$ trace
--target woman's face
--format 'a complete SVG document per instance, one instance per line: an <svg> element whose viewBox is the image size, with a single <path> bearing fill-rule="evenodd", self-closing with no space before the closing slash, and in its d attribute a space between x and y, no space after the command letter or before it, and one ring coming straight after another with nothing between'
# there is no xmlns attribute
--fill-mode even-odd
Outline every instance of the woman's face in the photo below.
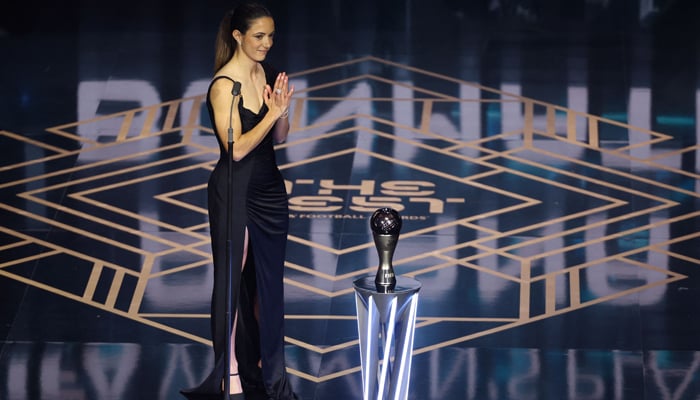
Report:
<svg viewBox="0 0 700 400"><path fill-rule="evenodd" d="M252 21L249 29L243 34L235 29L233 33L234 37L239 44L239 49L250 58L259 62L263 61L266 57L269 50L273 46L274 26L274 22L272 18L268 17L261 17Z"/></svg>

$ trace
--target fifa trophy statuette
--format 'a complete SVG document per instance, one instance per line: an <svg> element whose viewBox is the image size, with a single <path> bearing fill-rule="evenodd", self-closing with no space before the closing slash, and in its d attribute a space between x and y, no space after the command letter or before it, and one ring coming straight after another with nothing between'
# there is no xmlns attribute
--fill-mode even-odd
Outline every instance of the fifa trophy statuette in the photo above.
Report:
<svg viewBox="0 0 700 400"><path fill-rule="evenodd" d="M392 263L393 255L398 241L399 235L402 225L402 221L399 214L396 210L389 208L380 208L375 211L370 220L370 225L373 235L374 241L379 257L379 264L375 280L377 290L384 293L392 291L396 285L396 279Z"/></svg>
<svg viewBox="0 0 700 400"><path fill-rule="evenodd" d="M418 295L421 286L420 282L408 276L396 276L392 264L392 259L397 245L402 224L402 219L396 210L386 207L375 210L369 221L379 259L379 265L375 276L369 274L356 279L353 283L354 288L362 374L362 396L355 396L364 400L408 400Z"/></svg>

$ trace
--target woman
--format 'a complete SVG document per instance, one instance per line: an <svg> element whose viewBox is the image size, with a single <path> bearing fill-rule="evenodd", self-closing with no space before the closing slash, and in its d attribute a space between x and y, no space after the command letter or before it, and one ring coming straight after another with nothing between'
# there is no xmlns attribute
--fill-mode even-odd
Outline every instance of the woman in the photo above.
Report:
<svg viewBox="0 0 700 400"><path fill-rule="evenodd" d="M222 20L216 42L215 73L207 94L207 106L220 149L220 158L208 181L208 204L214 267L214 283L211 312L212 335L216 363L210 375L197 388L181 391L188 399L220 398L228 378L230 399L296 399L286 374L284 350L283 273L288 225L288 204L284 181L277 166L273 143L285 141L289 129L288 112L294 88L289 86L287 74L274 71L264 60L273 43L274 22L269 11L262 4L240 4L226 14ZM233 133L232 202L231 242L232 246L231 296L234 313L231 337L226 337L226 245L227 235L228 145L230 127ZM230 376L225 376L226 340L230 340ZM240 83L240 93L234 93L234 83Z"/></svg>

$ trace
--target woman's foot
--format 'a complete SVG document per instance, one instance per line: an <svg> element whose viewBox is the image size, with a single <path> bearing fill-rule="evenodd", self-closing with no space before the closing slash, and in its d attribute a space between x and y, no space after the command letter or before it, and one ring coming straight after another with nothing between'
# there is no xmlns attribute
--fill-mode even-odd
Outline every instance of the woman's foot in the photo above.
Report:
<svg viewBox="0 0 700 400"><path fill-rule="evenodd" d="M244 399L243 390L240 378L238 373L230 374L229 379L229 395L231 399L242 400ZM222 391L225 390L225 385L222 381Z"/></svg>
<svg viewBox="0 0 700 400"><path fill-rule="evenodd" d="M240 378L238 373L235 373L230 375L229 384L229 393L232 394L242 394L243 390Z"/></svg>

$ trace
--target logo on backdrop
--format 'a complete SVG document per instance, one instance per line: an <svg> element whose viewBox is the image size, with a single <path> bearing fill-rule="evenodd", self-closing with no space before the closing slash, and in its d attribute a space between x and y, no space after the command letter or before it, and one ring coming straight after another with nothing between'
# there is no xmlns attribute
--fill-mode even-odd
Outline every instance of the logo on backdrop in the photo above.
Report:
<svg viewBox="0 0 700 400"><path fill-rule="evenodd" d="M387 181L363 180L358 184L340 184L332 179L297 179L293 181L286 180L287 190L289 197L290 218L329 219L366 219L378 208L387 207L392 208L402 213L402 218L409 220L426 220L430 217L445 213L445 205L455 203L460 204L465 202L465 198L453 197L447 197L443 198L437 195L438 189L436 184L428 181L410 180L393 180Z"/></svg>

